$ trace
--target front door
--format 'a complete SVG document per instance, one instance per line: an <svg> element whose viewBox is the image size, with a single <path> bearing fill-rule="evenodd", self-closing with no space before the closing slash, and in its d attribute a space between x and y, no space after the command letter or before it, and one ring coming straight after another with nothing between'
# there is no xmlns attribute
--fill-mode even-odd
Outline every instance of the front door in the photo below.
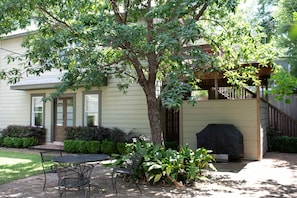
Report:
<svg viewBox="0 0 297 198"><path fill-rule="evenodd" d="M56 100L55 107L55 135L54 137L55 141L63 141L66 137L65 128L68 127L74 126L74 111L73 98L71 97L62 97L64 98L59 98Z"/></svg>

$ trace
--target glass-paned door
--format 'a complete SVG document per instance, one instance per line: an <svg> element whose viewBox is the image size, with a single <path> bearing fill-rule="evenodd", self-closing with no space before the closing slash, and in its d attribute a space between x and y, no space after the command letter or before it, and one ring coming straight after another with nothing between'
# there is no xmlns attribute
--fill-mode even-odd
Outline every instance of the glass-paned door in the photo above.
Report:
<svg viewBox="0 0 297 198"><path fill-rule="evenodd" d="M74 125L74 111L73 98L71 97L60 98L56 100L55 109L55 141L62 141L66 138L65 129L67 127L75 126Z"/></svg>

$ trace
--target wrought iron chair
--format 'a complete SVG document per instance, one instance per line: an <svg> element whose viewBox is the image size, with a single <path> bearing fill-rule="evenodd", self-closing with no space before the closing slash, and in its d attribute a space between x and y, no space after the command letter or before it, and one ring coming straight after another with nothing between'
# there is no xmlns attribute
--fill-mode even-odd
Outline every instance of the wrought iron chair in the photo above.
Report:
<svg viewBox="0 0 297 198"><path fill-rule="evenodd" d="M50 150L48 151L44 151L40 152L41 160L44 176L44 182L43 189L44 191L46 186L47 180L47 174L50 173L56 173L56 167L55 167L53 162L53 158L57 156L62 156L62 151L60 150Z"/></svg>
<svg viewBox="0 0 297 198"><path fill-rule="evenodd" d="M82 188L84 189L84 197L90 197L90 189L91 183L90 185L91 176L94 166L90 164L86 164L82 165L66 167L59 167L57 168L58 180L58 185L59 197L62 197L63 193L64 194L66 198L66 191L71 189L76 187L79 191L81 187Z"/></svg>
<svg viewBox="0 0 297 198"><path fill-rule="evenodd" d="M137 171L139 168L142 162L143 157L138 155L132 157L123 164L124 167L117 167L113 168L112 177L112 182L113 188L116 192L117 195L117 189L116 185L117 181L116 182L118 174L124 175L124 177L129 177L130 180L131 178L134 184L135 184L137 188L140 192L142 195L142 192L136 181L135 176L136 178ZM133 177L135 178L132 178Z"/></svg>

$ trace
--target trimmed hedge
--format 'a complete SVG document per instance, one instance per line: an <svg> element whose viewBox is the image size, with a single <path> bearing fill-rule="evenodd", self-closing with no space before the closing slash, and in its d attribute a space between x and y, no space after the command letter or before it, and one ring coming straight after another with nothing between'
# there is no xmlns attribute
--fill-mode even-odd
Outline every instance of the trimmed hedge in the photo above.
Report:
<svg viewBox="0 0 297 198"><path fill-rule="evenodd" d="M87 146L88 152L93 154L100 153L101 151L101 141L89 141Z"/></svg>
<svg viewBox="0 0 297 198"><path fill-rule="evenodd" d="M115 154L127 154L126 151L126 143L115 143L108 140L98 141L92 141L72 140L64 140L64 151L68 153L91 153L93 154L102 153L110 155Z"/></svg>
<svg viewBox="0 0 297 198"><path fill-rule="evenodd" d="M22 148L27 148L31 146L37 145L38 141L34 137L26 138L10 137L8 136L3 139L3 146L9 147Z"/></svg>
<svg viewBox="0 0 297 198"><path fill-rule="evenodd" d="M103 140L101 144L101 149L102 153L110 155L115 153L119 153L118 152L116 148L116 143L108 140Z"/></svg>

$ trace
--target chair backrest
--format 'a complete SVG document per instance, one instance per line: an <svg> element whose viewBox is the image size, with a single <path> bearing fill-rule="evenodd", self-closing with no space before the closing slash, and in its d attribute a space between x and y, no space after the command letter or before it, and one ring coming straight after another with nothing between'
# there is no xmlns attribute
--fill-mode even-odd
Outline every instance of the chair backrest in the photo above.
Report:
<svg viewBox="0 0 297 198"><path fill-rule="evenodd" d="M138 156L133 156L131 159L132 163L130 167L133 172L136 172L140 166L142 162L143 158L143 156L137 155Z"/></svg>
<svg viewBox="0 0 297 198"><path fill-rule="evenodd" d="M41 158L41 162L44 162L53 161L53 158L57 156L62 156L62 151L60 150L52 150L48 151L42 151L40 152Z"/></svg>
<svg viewBox="0 0 297 198"><path fill-rule="evenodd" d="M48 151L41 151L40 153L42 166L44 170L48 167L44 167L46 166L44 165L48 163L49 164L53 162L53 158L57 156L62 156L62 151L60 150L52 150Z"/></svg>
<svg viewBox="0 0 297 198"><path fill-rule="evenodd" d="M58 184L59 186L72 187L77 187L84 186L90 183L91 176L94 166L92 165L80 165L80 166L60 167L57 168L58 180Z"/></svg>

